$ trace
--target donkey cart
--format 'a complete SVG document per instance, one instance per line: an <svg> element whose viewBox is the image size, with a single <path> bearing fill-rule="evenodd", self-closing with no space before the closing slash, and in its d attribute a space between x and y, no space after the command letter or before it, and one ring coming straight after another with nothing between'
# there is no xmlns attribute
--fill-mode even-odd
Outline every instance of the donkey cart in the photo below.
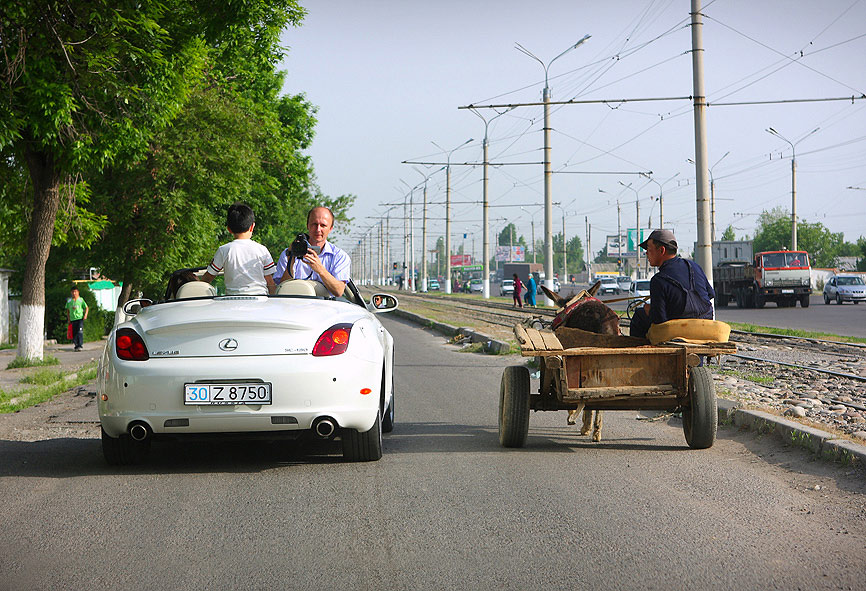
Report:
<svg viewBox="0 0 866 591"><path fill-rule="evenodd" d="M506 447L523 447L527 437L530 411L584 410L589 411L618 410L681 410L686 441L692 449L708 449L715 441L717 426L717 401L711 373L705 362L709 358L737 352L735 344L727 342L705 342L700 344L673 340L654 345L645 340L629 337L597 334L574 328L561 327L554 331L536 328L529 324L517 324L514 329L523 357L536 357L540 371L539 392L530 392L530 374L526 366L509 366L504 370L500 390L499 431L500 443Z"/></svg>

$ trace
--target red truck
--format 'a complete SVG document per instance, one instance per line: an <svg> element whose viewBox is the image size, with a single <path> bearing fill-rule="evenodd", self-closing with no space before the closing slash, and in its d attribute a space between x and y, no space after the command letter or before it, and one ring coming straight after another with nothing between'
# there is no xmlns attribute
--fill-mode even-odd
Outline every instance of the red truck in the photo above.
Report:
<svg viewBox="0 0 866 591"><path fill-rule="evenodd" d="M752 241L713 241L713 282L716 295L715 301L717 306L724 307L734 300L740 308L763 308L766 302L773 301L780 307L794 307L799 300L801 307L808 307L811 290L811 270L808 252L800 250L794 251L785 250L765 251L752 254Z"/></svg>

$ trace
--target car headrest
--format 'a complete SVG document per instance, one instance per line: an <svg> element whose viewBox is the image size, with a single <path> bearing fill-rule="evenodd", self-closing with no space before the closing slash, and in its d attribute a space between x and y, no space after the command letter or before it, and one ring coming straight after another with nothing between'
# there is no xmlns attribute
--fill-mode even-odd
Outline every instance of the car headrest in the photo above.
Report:
<svg viewBox="0 0 866 591"><path fill-rule="evenodd" d="M177 291L176 299L185 299L201 297L212 297L217 295L216 289L208 283L201 281L191 281L180 286Z"/></svg>
<svg viewBox="0 0 866 591"><path fill-rule="evenodd" d="M281 282L278 287L277 292L278 295L296 295L316 297L317 295L316 285L321 285L320 283L312 280L288 279Z"/></svg>

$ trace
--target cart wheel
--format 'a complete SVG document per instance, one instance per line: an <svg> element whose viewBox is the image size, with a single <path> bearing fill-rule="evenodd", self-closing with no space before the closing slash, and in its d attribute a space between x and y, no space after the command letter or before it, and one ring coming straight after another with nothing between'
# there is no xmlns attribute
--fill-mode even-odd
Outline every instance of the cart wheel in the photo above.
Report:
<svg viewBox="0 0 866 591"><path fill-rule="evenodd" d="M691 449L705 449L711 447L715 440L717 429L717 403L714 386L710 369L704 366L690 368L689 387L690 407L683 409L683 427L686 440Z"/></svg>
<svg viewBox="0 0 866 591"><path fill-rule="evenodd" d="M510 366L505 368L501 381L499 415L499 437L501 445L505 447L523 447L528 433L529 417L530 379L528 369L523 366Z"/></svg>

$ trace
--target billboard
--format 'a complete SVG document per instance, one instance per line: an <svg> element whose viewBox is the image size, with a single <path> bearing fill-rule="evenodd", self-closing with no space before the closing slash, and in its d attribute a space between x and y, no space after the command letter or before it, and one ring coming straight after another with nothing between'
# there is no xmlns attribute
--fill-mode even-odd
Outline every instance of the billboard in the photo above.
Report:
<svg viewBox="0 0 866 591"><path fill-rule="evenodd" d="M640 228L640 233L641 239L635 240L637 236L637 230L629 227L627 234L623 234L618 240L616 235L608 235L606 238L607 252L609 257L629 256L634 256L636 252L637 246L647 238L651 232L651 229L645 228Z"/></svg>
<svg viewBox="0 0 866 591"><path fill-rule="evenodd" d="M472 256L467 254L461 255L451 255L450 260L451 267L460 266L472 265Z"/></svg>
<svg viewBox="0 0 866 591"><path fill-rule="evenodd" d="M607 253L609 257L619 257L626 253L625 246L627 238L624 234L618 238L616 235L608 235L606 238ZM622 251L619 249L621 244L623 247Z"/></svg>
<svg viewBox="0 0 866 591"><path fill-rule="evenodd" d="M499 262L523 262L525 259L525 246L515 246L511 247L507 246L497 246L495 253L495 260Z"/></svg>
<svg viewBox="0 0 866 591"><path fill-rule="evenodd" d="M635 240L638 235L637 229L628 228L628 239L627 246L629 254L634 254L638 247L636 247L648 237L652 230L647 228L640 228L640 239Z"/></svg>

